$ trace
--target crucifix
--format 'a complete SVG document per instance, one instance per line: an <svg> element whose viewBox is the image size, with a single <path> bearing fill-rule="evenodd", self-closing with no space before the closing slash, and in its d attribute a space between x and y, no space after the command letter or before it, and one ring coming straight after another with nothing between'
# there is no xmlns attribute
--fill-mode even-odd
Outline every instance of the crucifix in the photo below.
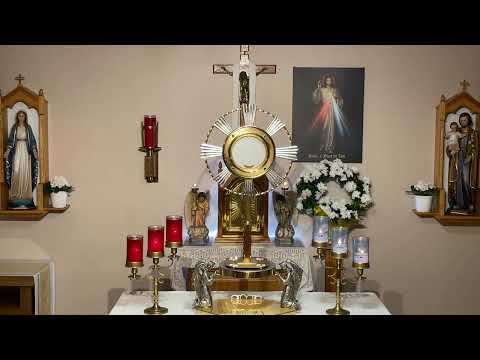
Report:
<svg viewBox="0 0 480 360"><path fill-rule="evenodd" d="M470 83L468 81L464 80L460 82L460 86L461 86L463 92L467 92L467 90L470 85Z"/></svg>
<svg viewBox="0 0 480 360"><path fill-rule="evenodd" d="M18 76L13 79L18 81L18 85L16 86L22 86L21 82L26 79L20 74Z"/></svg>
<svg viewBox="0 0 480 360"><path fill-rule="evenodd" d="M252 61L250 60L249 51L249 45L240 45L240 60L239 64L213 64L213 74L226 74L233 77L233 108L239 108L243 104L255 104L255 99L256 77L262 74L276 74L276 65L257 65ZM234 116L232 120L241 126L245 124L241 116L238 112L232 115Z"/></svg>

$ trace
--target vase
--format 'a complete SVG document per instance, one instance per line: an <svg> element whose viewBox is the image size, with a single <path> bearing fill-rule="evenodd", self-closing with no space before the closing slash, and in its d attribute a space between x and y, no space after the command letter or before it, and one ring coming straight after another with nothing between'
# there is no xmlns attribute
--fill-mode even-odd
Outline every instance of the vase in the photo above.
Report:
<svg viewBox="0 0 480 360"><path fill-rule="evenodd" d="M52 193L50 194L51 198L52 206L54 208L65 208L67 205L68 193L64 191L59 191L61 192Z"/></svg>
<svg viewBox="0 0 480 360"><path fill-rule="evenodd" d="M415 208L417 212L431 212L432 204L432 197L431 195L427 196L415 195Z"/></svg>
<svg viewBox="0 0 480 360"><path fill-rule="evenodd" d="M328 243L329 227L329 216L313 216L313 224L312 245L325 245Z"/></svg>

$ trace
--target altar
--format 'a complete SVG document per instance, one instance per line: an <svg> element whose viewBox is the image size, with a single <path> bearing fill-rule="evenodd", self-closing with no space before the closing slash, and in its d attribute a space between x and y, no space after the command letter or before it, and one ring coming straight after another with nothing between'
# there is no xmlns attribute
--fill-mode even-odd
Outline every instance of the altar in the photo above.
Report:
<svg viewBox="0 0 480 360"><path fill-rule="evenodd" d="M352 315L390 315L389 311L381 301L374 293L366 292L359 293L342 293L343 306L349 310ZM209 315L209 314L195 309L192 307L195 297L195 292L183 291L170 291L168 292L160 292L160 300L163 306L169 309L167 315ZM326 309L335 305L335 294L326 292L302 292L297 296L300 304L300 309L287 314L306 315L326 315ZM145 308L151 305L152 291L138 291L133 294L129 292L124 292L108 315L143 315ZM281 292L257 292L256 295L261 295L264 299L279 300ZM217 292L213 291L211 296L215 299L222 298L228 298L234 293L230 292ZM249 292L245 294L253 294Z"/></svg>

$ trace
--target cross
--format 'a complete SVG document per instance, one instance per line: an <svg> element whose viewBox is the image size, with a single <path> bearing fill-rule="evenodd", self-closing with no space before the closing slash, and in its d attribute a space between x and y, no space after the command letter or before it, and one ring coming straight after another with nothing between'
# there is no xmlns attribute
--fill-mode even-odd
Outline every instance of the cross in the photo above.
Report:
<svg viewBox="0 0 480 360"><path fill-rule="evenodd" d="M25 79L20 73L15 79L13 79L18 81L18 85L16 86L21 86L21 84L22 80L26 80Z"/></svg>
<svg viewBox="0 0 480 360"><path fill-rule="evenodd" d="M462 87L462 91L465 92L467 91L467 89L470 85L470 83L465 80L464 80L460 82L460 86Z"/></svg>
<svg viewBox="0 0 480 360"><path fill-rule="evenodd" d="M233 64L213 64L213 74L227 74L231 76L233 75ZM265 74L276 74L276 65L256 65L256 75ZM249 45L240 45L240 62L248 61L249 57Z"/></svg>

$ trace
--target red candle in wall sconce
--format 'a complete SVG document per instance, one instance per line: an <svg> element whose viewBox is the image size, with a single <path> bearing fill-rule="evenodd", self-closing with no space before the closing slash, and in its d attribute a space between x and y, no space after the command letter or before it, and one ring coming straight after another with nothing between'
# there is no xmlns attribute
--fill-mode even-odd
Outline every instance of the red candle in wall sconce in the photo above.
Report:
<svg viewBox="0 0 480 360"><path fill-rule="evenodd" d="M143 267L143 235L127 235L127 252L126 267Z"/></svg>
<svg viewBox="0 0 480 360"><path fill-rule="evenodd" d="M158 153L162 148L158 146L158 127L157 120L155 115L144 115L144 120L141 126L141 133L142 145L139 149L139 151L145 152L144 170L144 174L145 178L148 183L158 182Z"/></svg>
<svg viewBox="0 0 480 360"><path fill-rule="evenodd" d="M143 126L144 140L143 144L145 148L149 149L153 149L156 145L155 136L157 132L157 127L156 116L154 115L145 115L144 118Z"/></svg>
<svg viewBox="0 0 480 360"><path fill-rule="evenodd" d="M157 225L152 225L148 227L148 244L147 257L164 257L164 227Z"/></svg>

